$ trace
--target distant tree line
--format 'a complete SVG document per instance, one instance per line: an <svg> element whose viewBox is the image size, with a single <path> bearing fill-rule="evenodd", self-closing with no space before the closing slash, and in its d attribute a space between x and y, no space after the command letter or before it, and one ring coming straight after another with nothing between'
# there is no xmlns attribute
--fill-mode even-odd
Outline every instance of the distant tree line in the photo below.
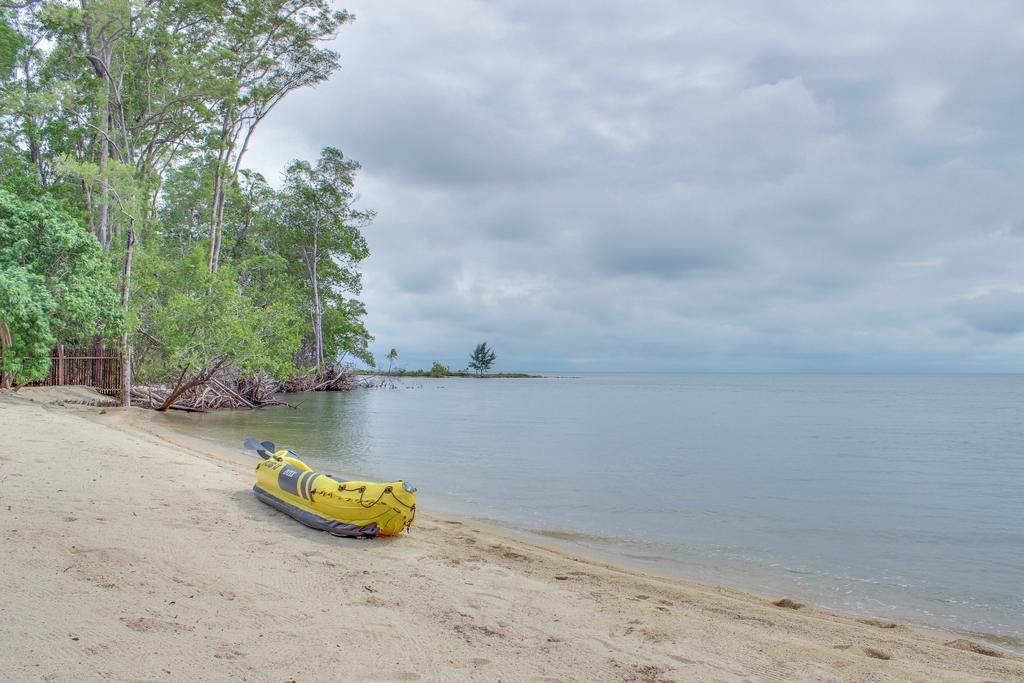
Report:
<svg viewBox="0 0 1024 683"><path fill-rule="evenodd" d="M469 363L466 370L453 370L448 366L438 361L433 362L430 370L407 370L403 368L393 371L393 364L399 355L396 349L392 348L387 356L389 362L387 370L383 373L368 372L363 374L395 374L400 377L432 377L436 378L451 377L477 377L526 378L535 376L524 373L500 373L493 375L486 375L496 361L496 353L494 349L484 342L475 347L470 357Z"/></svg>

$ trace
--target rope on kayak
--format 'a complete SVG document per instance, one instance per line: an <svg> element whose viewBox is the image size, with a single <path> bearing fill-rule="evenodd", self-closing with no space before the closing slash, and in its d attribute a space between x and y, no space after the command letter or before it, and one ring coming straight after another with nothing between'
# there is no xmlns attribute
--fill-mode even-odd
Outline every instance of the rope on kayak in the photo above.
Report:
<svg viewBox="0 0 1024 683"><path fill-rule="evenodd" d="M379 503L386 494L391 494L392 499L400 505L411 510L415 510L415 505L409 506L393 495L393 486L387 486L381 493L376 500L368 503L364 502L366 487L361 485L358 490L360 495L358 502L363 508L370 508ZM339 491L349 491L344 483L339 486Z"/></svg>
<svg viewBox="0 0 1024 683"><path fill-rule="evenodd" d="M405 529L407 532L415 520L416 514L416 504L410 506L399 499L394 495L392 486L386 486L376 500L368 503L364 502L366 487L365 485L358 488L359 494L358 504L365 509L371 508L378 504L386 494L390 494L393 501L411 511L411 515L405 525ZM342 483L339 486L339 492L350 491L355 491L346 488L346 484ZM315 489L310 491L311 497Z"/></svg>

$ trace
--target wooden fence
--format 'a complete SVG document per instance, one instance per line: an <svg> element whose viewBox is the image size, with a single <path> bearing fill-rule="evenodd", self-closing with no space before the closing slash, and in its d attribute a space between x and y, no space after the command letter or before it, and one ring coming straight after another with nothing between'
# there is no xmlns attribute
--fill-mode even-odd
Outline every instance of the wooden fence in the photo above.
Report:
<svg viewBox="0 0 1024 683"><path fill-rule="evenodd" d="M67 348L60 344L51 354L51 366L47 378L31 384L38 386L84 385L96 388L100 392L109 395L117 395L121 388L121 359L119 351L116 347L106 347L98 343L92 347Z"/></svg>

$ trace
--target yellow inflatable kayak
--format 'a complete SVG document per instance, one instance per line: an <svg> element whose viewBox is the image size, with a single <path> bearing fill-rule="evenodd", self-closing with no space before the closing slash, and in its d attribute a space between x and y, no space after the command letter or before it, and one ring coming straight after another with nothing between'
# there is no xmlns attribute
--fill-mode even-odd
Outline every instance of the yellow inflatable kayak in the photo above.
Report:
<svg viewBox="0 0 1024 683"><path fill-rule="evenodd" d="M248 439L244 445L257 451L262 459L256 469L257 481L252 490L259 500L281 511L308 526L326 531L336 536L369 537L395 535L411 526L415 518L416 502L416 489L403 481L379 483L356 481L339 481L328 475L314 471L288 450L274 450L273 443Z"/></svg>

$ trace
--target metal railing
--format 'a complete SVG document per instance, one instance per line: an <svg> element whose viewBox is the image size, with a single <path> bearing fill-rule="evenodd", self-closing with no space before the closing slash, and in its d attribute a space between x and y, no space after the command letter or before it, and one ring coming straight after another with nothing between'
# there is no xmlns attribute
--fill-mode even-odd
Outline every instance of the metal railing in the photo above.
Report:
<svg viewBox="0 0 1024 683"><path fill-rule="evenodd" d="M92 387L107 395L117 395L121 388L121 356L118 349L105 347L101 344L97 344L92 347L68 348L61 344L51 352L51 364L48 377L30 384L36 386L84 385Z"/></svg>

